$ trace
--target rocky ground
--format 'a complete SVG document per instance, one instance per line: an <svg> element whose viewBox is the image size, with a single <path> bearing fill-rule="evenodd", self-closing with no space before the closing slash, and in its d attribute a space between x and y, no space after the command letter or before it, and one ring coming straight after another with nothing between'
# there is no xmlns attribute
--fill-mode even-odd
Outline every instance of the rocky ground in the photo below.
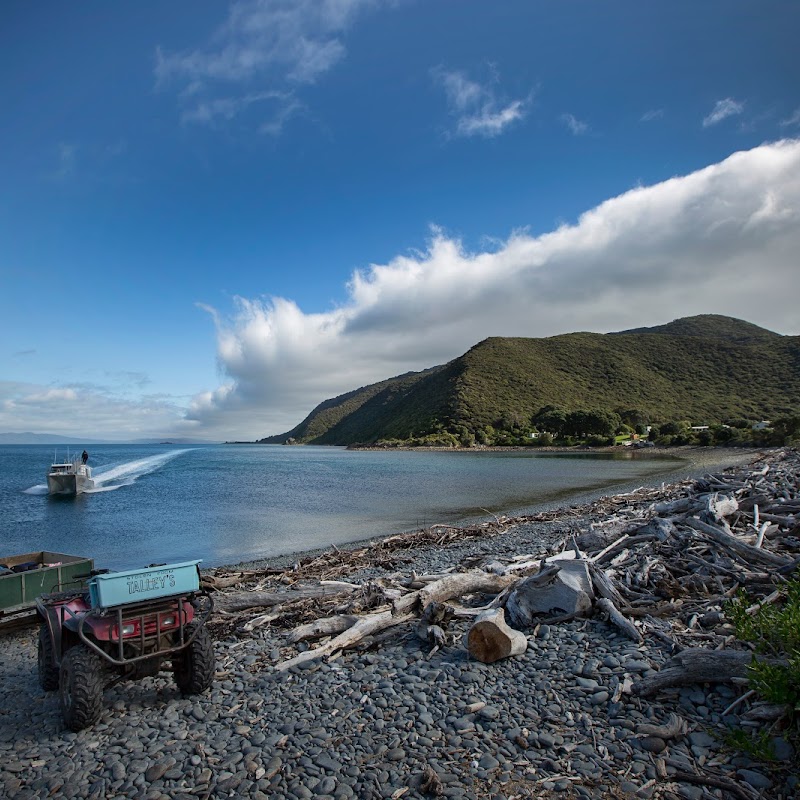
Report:
<svg viewBox="0 0 800 800"><path fill-rule="evenodd" d="M741 724L737 709L727 709L743 690L720 685L667 690L647 701L619 692L624 682L650 674L669 658L666 646L656 638L637 645L600 619L539 626L522 656L486 665L470 659L460 639L430 656L411 628L394 630L375 648L278 672L273 666L285 655L285 631L265 625L247 636L223 635L215 643L219 670L210 693L183 699L168 674L106 690L106 713L94 728L75 734L63 728L56 694L41 691L36 676L36 631L13 634L4 638L0 668L0 796L19 798L66 797L129 798L415 798L441 796L463 798L583 797L588 798L791 798L800 794L797 777L787 769L793 747L776 732L770 737L777 762L762 763L726 745L726 731ZM558 521L513 525L506 533L440 548L411 549L400 554L405 569L434 573L475 554L500 555L534 552L563 535L564 524ZM669 741L640 733L642 724L664 722L675 711L688 722L688 734ZM377 576L383 571L372 568L351 575L354 580ZM568 526L580 525L582 519L570 513Z"/></svg>

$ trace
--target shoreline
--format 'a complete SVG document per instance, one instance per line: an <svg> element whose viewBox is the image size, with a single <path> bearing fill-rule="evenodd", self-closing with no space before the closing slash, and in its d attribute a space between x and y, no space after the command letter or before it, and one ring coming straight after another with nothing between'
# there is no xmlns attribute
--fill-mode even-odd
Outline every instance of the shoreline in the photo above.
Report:
<svg viewBox="0 0 800 800"><path fill-rule="evenodd" d="M184 698L169 675L157 675L106 689L101 722L76 734L64 729L55 694L41 691L36 676L36 634L33 629L6 636L0 679L0 795L21 798L130 797L139 800L222 800L231 796L267 800L427 800L433 796L480 800L536 797L545 800L660 800L722 798L790 800L799 784L786 767L795 753L787 739L772 737L788 762L768 765L730 747L724 731L745 721L740 689L722 683L669 689L641 704L624 686L662 671L673 652L664 642L663 622L640 620L645 641L634 642L600 617L544 622L528 632L525 653L487 665L470 657L463 640L467 622L455 619L444 647L432 649L412 624L328 660L308 661L282 673L276 665L290 655L310 649L305 641L292 646L286 635L304 620L301 606L297 616L263 614L263 607L236 614L222 611L213 622L217 672L210 692ZM552 503L549 513L466 530L441 525L449 537L400 534L352 559L341 549L326 550L328 565L342 559L332 583L357 582L361 589L405 575L442 573L459 565L549 550L599 519L630 516L660 497L686 493L695 479L734 463L755 466L764 450L703 454L649 480L650 489L627 484L570 497L585 504ZM294 569L279 573L271 558L269 574L236 575L231 591L275 591L290 597L296 588L325 580L313 564ZM676 713L685 723L684 733L666 740L646 732ZM723 643L730 629L702 628L697 637ZM702 613L703 597L688 594L689 615ZM306 608L314 617L323 611L312 602Z"/></svg>
<svg viewBox="0 0 800 800"><path fill-rule="evenodd" d="M500 518L508 528L522 523L521 519L538 513L587 506L596 501L632 491L637 488L655 488L700 478L709 471L720 470L750 462L759 455L776 448L735 448L684 447L680 448L658 448L636 453L636 458L650 458L670 455L681 463L674 468L634 481L629 481L593 489L570 492L562 497L515 509L510 517L512 510L476 517L466 517L448 524L454 527L464 527L484 521ZM283 567L330 552L332 546L290 551L284 554L240 561L208 568L205 572L258 570ZM344 552L351 551L372 543L411 533L419 529L408 529L384 535L374 535L335 545L335 549ZM455 452L475 452L474 449L455 450L450 448L404 448L405 451ZM500 452L519 451L528 452L531 448L484 448L482 452ZM536 451L574 453L576 448L553 447L536 449ZM591 453L602 449L592 448ZM373 449L383 451L383 447Z"/></svg>

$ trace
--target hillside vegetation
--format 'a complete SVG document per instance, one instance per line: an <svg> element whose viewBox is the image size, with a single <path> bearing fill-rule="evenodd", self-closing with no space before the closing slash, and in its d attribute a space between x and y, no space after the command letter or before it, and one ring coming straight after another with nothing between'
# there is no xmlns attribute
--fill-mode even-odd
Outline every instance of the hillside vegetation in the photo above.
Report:
<svg viewBox="0 0 800 800"><path fill-rule="evenodd" d="M632 427L682 421L685 425L714 425L734 420L769 420L797 415L800 398L800 337L777 334L743 321L716 315L701 315L659 326L607 334L575 333L540 339L495 337L484 340L448 364L382 381L321 403L294 430L259 441L281 443L291 438L299 443L330 444L376 443L381 441L431 443L513 443L537 429L563 435L607 434L626 422ZM574 421L579 411L607 415L608 425L581 424ZM573 426L557 430L555 419L573 412Z"/></svg>

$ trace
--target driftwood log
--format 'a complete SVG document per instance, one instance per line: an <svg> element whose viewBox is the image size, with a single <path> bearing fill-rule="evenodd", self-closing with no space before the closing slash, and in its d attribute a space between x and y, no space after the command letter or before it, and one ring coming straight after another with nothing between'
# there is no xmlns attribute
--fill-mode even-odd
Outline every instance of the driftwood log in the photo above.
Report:
<svg viewBox="0 0 800 800"><path fill-rule="evenodd" d="M696 683L724 683L746 678L749 666L756 660L778 665L786 665L787 662L776 659L768 659L756 656L751 651L713 650L702 648L690 648L679 653L670 660L661 671L656 674L643 679L632 687L632 693L637 696L648 697L665 688L688 685Z"/></svg>
<svg viewBox="0 0 800 800"><path fill-rule="evenodd" d="M298 600L329 598L335 596L341 596L350 594L360 587L343 584L337 584L333 586L322 585L301 587L287 591L261 591L241 592L226 594L217 594L215 598L215 604L218 609L225 612L240 611L255 608L272 607Z"/></svg>
<svg viewBox="0 0 800 800"><path fill-rule="evenodd" d="M356 615L341 614L333 617L322 618L296 628L288 634L287 639L288 643L295 643L311 639L316 639L340 633L355 625L359 621Z"/></svg>
<svg viewBox="0 0 800 800"><path fill-rule="evenodd" d="M343 650L354 645L365 638L380 632L392 626L411 621L416 617L410 612L395 615L391 609L362 617L353 625L326 643L314 649L299 653L298 655L277 665L278 671L284 671L290 668Z"/></svg>
<svg viewBox="0 0 800 800"><path fill-rule="evenodd" d="M773 567L781 567L791 563L791 559L754 546L742 541L729 532L719 526L708 523L696 518L689 517L684 520L684 524L708 536L746 564L758 563Z"/></svg>
<svg viewBox="0 0 800 800"><path fill-rule="evenodd" d="M499 608L485 611L476 618L467 635L467 648L471 656L484 663L491 663L507 657L520 655L527 650L527 638L525 634L508 626L503 609Z"/></svg>

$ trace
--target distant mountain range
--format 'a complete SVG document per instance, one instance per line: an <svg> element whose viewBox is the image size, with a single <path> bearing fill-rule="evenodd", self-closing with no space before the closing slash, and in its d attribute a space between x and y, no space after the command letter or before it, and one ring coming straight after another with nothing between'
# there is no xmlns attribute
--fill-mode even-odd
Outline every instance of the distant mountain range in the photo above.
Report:
<svg viewBox="0 0 800 800"><path fill-rule="evenodd" d="M687 419L694 424L709 424L731 418L768 419L797 412L800 408L800 336L783 336L738 319L716 315L700 315L653 327L606 334L580 332L545 338L488 338L449 363L416 373L409 373L363 387L319 404L298 426L284 433L258 440L263 443L282 443L291 438L300 443L344 445L390 439L407 439L436 431L466 429L474 433L511 416L528 419L545 405L567 409L638 410L653 423Z"/></svg>
<svg viewBox="0 0 800 800"><path fill-rule="evenodd" d="M31 444L42 444L88 446L90 445L111 443L103 440L82 439L52 434L39 434L31 432L8 432L4 433L0 433L0 444L26 445Z"/></svg>
<svg viewBox="0 0 800 800"><path fill-rule="evenodd" d="M156 438L131 440L109 440L85 439L49 434L41 434L30 432L6 432L0 434L0 445L33 445L37 444L48 445L73 445L82 447L101 444L173 444L177 445L198 444L216 444L213 441L181 438L166 438L160 439Z"/></svg>

